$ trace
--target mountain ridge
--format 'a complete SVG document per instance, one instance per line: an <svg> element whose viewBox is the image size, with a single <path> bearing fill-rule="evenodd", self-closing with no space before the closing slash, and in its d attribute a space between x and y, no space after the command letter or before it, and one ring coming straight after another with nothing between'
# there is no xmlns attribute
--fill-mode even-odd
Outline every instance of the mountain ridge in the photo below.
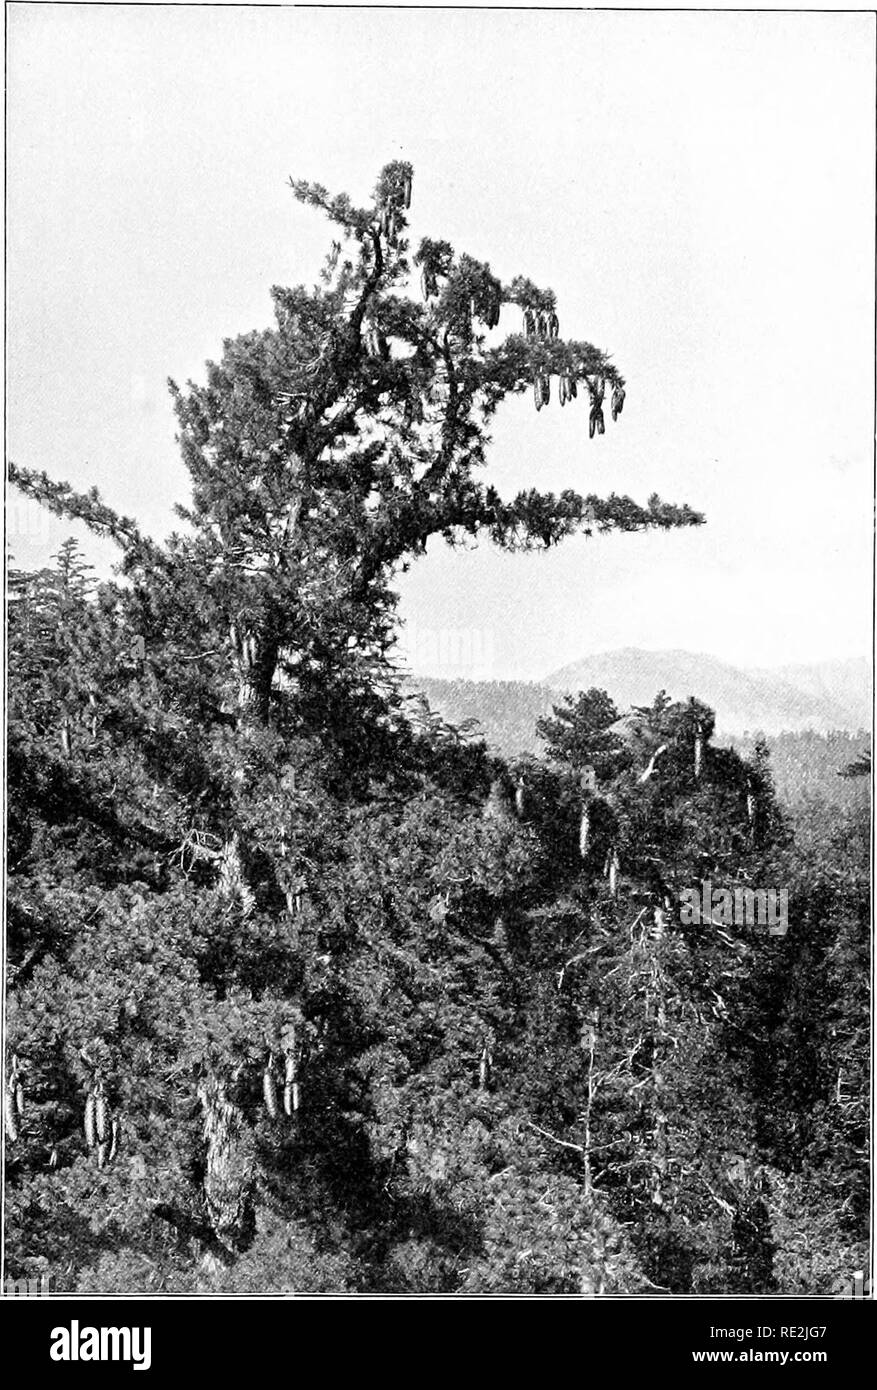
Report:
<svg viewBox="0 0 877 1390"><path fill-rule="evenodd" d="M782 666L777 668L742 668L707 654L674 649L656 651L627 647L585 656L550 673L540 684L554 690L573 691L595 687L607 690L620 708L651 702L658 690L664 689L672 699L679 700L695 695L715 709L717 728L726 733L741 733L758 729L766 733L812 729L824 732L833 729L856 731L871 727L871 664L865 657Z"/></svg>

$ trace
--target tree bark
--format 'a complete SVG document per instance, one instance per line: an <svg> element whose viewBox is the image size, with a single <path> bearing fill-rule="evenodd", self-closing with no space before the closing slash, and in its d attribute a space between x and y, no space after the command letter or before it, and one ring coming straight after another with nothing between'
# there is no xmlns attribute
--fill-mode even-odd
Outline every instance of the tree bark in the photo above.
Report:
<svg viewBox="0 0 877 1390"><path fill-rule="evenodd" d="M252 911L255 904L254 896L246 880L240 849L240 839L236 830L231 838L223 847L219 854L219 885L222 895L232 901L237 899L245 915Z"/></svg>
<svg viewBox="0 0 877 1390"><path fill-rule="evenodd" d="M241 712L250 714L260 723L267 724L270 716L270 700L273 681L277 666L279 650L277 643L269 641L256 632L241 630L232 622L229 632L236 658L238 678L238 706Z"/></svg>
<svg viewBox="0 0 877 1390"><path fill-rule="evenodd" d="M245 1130L244 1118L240 1109L229 1097L226 1085L214 1072L208 1071L199 1083L198 1092L204 1119L204 1138L206 1146L206 1170L204 1180L205 1201L211 1224L221 1242L231 1250L245 1249L251 1238L254 1218L251 1159L242 1142Z"/></svg>
<svg viewBox="0 0 877 1390"><path fill-rule="evenodd" d="M664 1185L668 1169L668 1130L664 1104L665 1085L663 1071L663 1061L666 1032L666 1005L664 976L660 966L655 962L652 978L652 998L650 1002L655 1010L655 1021L652 1070L652 1085L654 1112L654 1147L652 1165L652 1201L655 1206L664 1207Z"/></svg>
<svg viewBox="0 0 877 1390"><path fill-rule="evenodd" d="M582 1151L584 1174L583 1186L586 1198L591 1198L593 1187L591 1156L592 1128L591 1123L595 1092L595 1079L594 1070L597 1035L593 1019L589 1019L583 1030L582 1040L588 1052L588 1062L586 1104L584 1114L584 1131Z"/></svg>

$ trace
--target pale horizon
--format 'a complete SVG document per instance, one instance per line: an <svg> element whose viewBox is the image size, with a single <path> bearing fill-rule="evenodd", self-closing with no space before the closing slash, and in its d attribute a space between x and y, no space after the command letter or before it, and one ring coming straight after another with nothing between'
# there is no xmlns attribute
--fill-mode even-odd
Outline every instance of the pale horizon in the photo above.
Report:
<svg viewBox="0 0 877 1390"><path fill-rule="evenodd" d="M491 674L485 672L483 662L428 661L415 665L403 658L400 663L413 678L479 680L547 685L562 669L588 661L627 652L672 656L684 656L713 661L750 676L763 673L779 677L784 672L826 666L854 665L863 662L872 667L872 654L866 651L836 656L815 656L807 660L758 664L738 662L710 650L625 644L620 643L614 647L582 651L539 675L512 676L504 674L490 666ZM457 629L451 635L451 642L465 645L471 631ZM437 630L436 640L441 641L443 631ZM479 674L467 675L466 669L475 670ZM400 643L401 652L405 652L405 641Z"/></svg>

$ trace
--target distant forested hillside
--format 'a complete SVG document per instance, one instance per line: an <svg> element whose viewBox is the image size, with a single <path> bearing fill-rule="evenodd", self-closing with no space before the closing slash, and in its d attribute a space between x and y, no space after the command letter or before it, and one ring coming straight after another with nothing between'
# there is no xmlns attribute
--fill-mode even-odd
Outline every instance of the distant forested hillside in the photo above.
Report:
<svg viewBox="0 0 877 1390"><path fill-rule="evenodd" d="M411 687L422 691L435 711L451 724L460 725L473 719L479 721L477 730L491 748L508 758L544 752L536 731L536 722L562 700L562 692L534 683L507 681L444 681L420 676L411 680ZM839 776L839 771L870 747L870 736L866 733L805 730L766 735L779 800L794 806L809 797L821 797L835 805L849 807L857 806L868 794L868 778L850 779ZM744 757L753 753L755 734L719 736L716 741L737 749ZM721 727L722 710L716 710L717 722Z"/></svg>
<svg viewBox="0 0 877 1390"><path fill-rule="evenodd" d="M460 725L471 719L478 720L478 732L492 748L510 758L540 751L541 745L536 732L536 720L551 713L553 706L563 699L562 693L537 683L514 681L475 681L459 679L451 681L419 676L411 678L408 684L411 689L421 691L427 698L432 708L451 724Z"/></svg>
<svg viewBox="0 0 877 1390"><path fill-rule="evenodd" d="M835 730L825 733L806 730L770 736L766 739L770 752L772 772L780 799L790 805L796 805L809 798L822 798L838 806L853 807L867 800L870 780L866 777L851 778L839 775L840 771L862 756L871 746L870 735L863 732L855 734ZM754 750L755 738L734 738L727 742L745 757Z"/></svg>

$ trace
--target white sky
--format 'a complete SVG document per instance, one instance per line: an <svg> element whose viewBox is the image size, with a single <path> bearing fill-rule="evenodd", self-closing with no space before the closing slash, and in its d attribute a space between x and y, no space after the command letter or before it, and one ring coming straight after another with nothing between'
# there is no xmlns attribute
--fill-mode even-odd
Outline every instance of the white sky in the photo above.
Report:
<svg viewBox="0 0 877 1390"><path fill-rule="evenodd" d="M630 384L623 419L589 443L585 402L536 414L529 399L512 402L496 422L490 477L506 495L530 485L685 500L707 512L708 527L661 536L574 539L549 555L501 556L484 543L468 553L436 546L401 583L412 653L438 673L537 678L585 653L626 645L703 650L737 663L767 665L863 653L870 649L874 347L874 20L873 15L280 10L13 4L8 10L7 446L10 457L82 487L97 483L108 501L160 535L173 526L172 501L188 499L164 379L199 377L226 337L270 322L269 285L313 282L332 233L284 187L290 172L366 199L383 162L402 156L415 164L412 236L445 236L508 279L520 272L558 291L562 331L611 351ZM72 529L9 497L8 542L18 565L41 564ZM427 655L443 632L481 656L479 670L453 670ZM90 541L90 554L105 568L107 553Z"/></svg>

